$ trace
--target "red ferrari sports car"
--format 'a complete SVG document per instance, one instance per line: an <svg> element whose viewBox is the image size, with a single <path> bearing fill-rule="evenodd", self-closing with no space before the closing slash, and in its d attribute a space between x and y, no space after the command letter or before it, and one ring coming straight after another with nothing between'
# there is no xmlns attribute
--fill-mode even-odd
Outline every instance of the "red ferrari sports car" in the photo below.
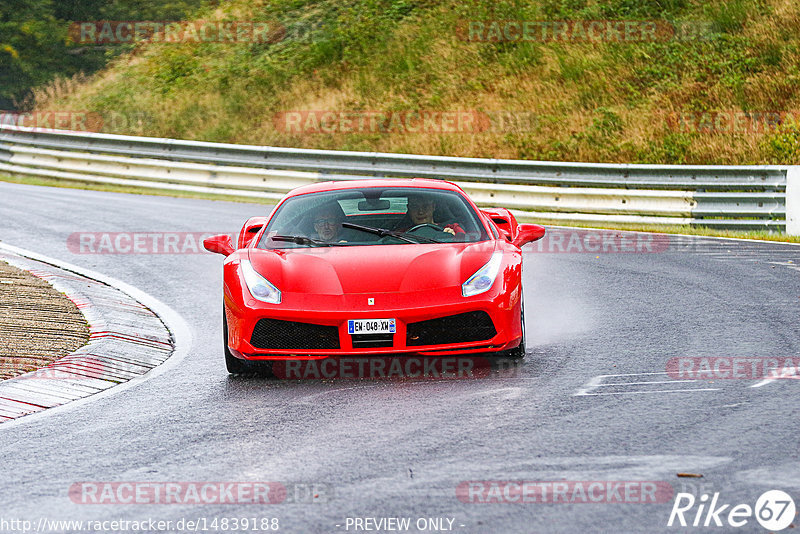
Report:
<svg viewBox="0 0 800 534"><path fill-rule="evenodd" d="M261 361L316 359L339 356L374 356L491 354L519 358L525 353L521 246L544 236L545 228L531 224L519 224L506 208L478 209L459 186L448 182L424 179L375 179L318 183L297 188L286 195L268 217L252 217L244 224L235 247L229 235L212 236L203 241L206 249L224 255L224 352L229 373L254 372Z"/></svg>

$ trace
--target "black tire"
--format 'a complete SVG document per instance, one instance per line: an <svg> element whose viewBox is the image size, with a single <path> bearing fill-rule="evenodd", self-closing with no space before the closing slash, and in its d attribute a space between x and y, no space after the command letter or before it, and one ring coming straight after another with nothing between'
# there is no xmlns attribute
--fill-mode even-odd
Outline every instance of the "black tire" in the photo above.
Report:
<svg viewBox="0 0 800 534"><path fill-rule="evenodd" d="M224 307L223 309L223 345L225 358L225 362L227 370L230 374L254 374L267 376L271 375L271 365L267 362L257 362L247 361L234 357L228 346L228 327Z"/></svg>
<svg viewBox="0 0 800 534"><path fill-rule="evenodd" d="M525 329L525 319L524 298L521 298L521 309L520 316L522 337L519 346L502 352L500 356L510 359L520 359L524 358L526 352ZM521 292L522 288L520 288Z"/></svg>

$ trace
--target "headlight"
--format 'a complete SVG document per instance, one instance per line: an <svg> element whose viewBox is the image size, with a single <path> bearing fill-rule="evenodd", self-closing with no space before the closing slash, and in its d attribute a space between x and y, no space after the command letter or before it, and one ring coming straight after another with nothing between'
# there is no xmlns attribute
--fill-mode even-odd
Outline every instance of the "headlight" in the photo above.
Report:
<svg viewBox="0 0 800 534"><path fill-rule="evenodd" d="M502 260L502 252L496 250L488 262L470 277L462 286L462 295L465 297L476 295L488 291L492 286L498 274Z"/></svg>
<svg viewBox="0 0 800 534"><path fill-rule="evenodd" d="M249 291L254 298L261 301L274 304L280 304L281 300L281 292L265 278L258 273L252 266L249 260L241 260L240 262L242 273Z"/></svg>

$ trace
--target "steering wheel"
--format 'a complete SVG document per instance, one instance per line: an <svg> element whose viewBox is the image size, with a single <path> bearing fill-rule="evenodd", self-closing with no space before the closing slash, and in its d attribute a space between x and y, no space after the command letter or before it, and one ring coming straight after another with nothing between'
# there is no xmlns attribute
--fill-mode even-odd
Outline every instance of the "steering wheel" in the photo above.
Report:
<svg viewBox="0 0 800 534"><path fill-rule="evenodd" d="M416 230L425 227L429 227L434 229L440 232L445 232L444 228L438 225L430 223L423 223L415 226L405 231L408 233L414 232Z"/></svg>

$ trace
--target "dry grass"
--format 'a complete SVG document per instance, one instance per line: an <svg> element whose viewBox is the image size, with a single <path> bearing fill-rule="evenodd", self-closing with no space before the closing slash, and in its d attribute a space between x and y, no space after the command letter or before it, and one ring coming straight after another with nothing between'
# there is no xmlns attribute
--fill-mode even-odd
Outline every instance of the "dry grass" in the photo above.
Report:
<svg viewBox="0 0 800 534"><path fill-rule="evenodd" d="M49 109L47 106L64 100L81 90L87 83L88 78L80 73L70 77L57 77L49 83L41 87L33 89L31 103L35 108L42 109Z"/></svg>

